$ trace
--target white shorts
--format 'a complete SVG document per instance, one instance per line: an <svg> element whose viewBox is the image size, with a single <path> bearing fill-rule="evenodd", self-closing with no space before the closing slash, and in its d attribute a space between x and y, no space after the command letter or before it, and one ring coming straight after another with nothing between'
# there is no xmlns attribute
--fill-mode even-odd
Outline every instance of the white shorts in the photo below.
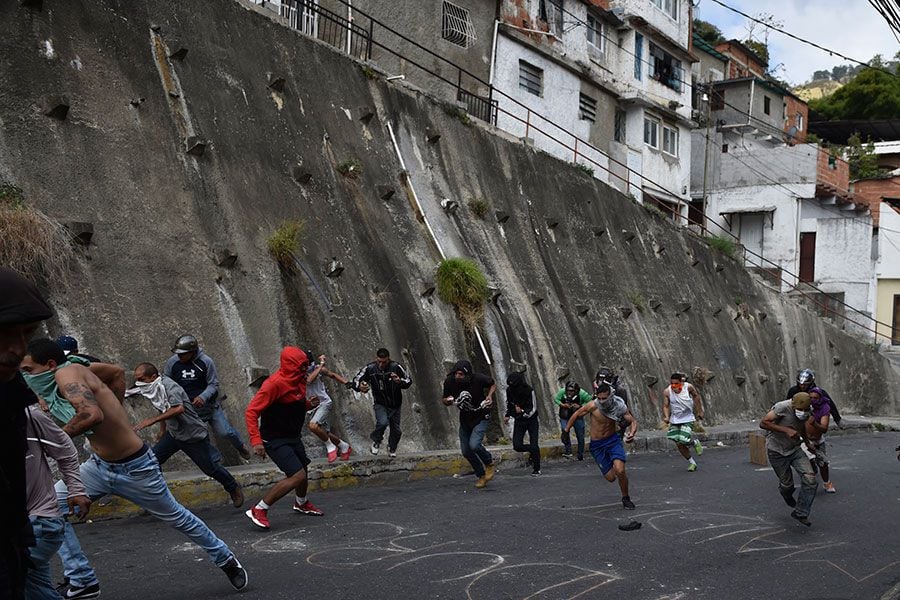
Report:
<svg viewBox="0 0 900 600"><path fill-rule="evenodd" d="M327 418L331 410L333 402L329 396L319 396L320 403L310 419L311 423L316 423L327 427Z"/></svg>

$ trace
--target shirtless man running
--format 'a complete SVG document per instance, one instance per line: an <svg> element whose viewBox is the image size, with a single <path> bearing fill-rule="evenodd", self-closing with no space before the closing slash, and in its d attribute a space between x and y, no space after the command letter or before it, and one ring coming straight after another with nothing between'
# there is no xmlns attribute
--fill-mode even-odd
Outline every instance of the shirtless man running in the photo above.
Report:
<svg viewBox="0 0 900 600"><path fill-rule="evenodd" d="M624 442L632 442L638 429L637 423L622 399L613 395L610 385L601 381L596 387L594 400L583 405L571 415L564 431L568 433L578 419L587 414L592 415L590 431L591 440L589 449L605 478L608 482L618 481L622 495L622 504L625 509L634 510L635 506L629 497L628 480L625 465L627 456L621 439L618 434L620 421L628 424Z"/></svg>
<svg viewBox="0 0 900 600"><path fill-rule="evenodd" d="M123 406L113 393L90 369L79 364L68 364L60 347L49 339L31 341L20 368L32 377L53 371L58 394L72 406L74 414L62 429L71 437L86 433L93 454L79 469L88 496L94 501L107 494L114 494L129 500L179 530L206 551L215 564L224 571L233 587L240 590L247 586L247 573L227 546L202 521L176 501L167 486L155 457L150 449L133 430ZM65 526L65 538L60 553L68 576L72 566L84 568L88 564L70 524ZM90 597L92 590L83 590L70 575L70 585L65 597ZM57 484L57 492L63 491L64 486L61 482ZM94 576L94 584L99 595L99 584Z"/></svg>

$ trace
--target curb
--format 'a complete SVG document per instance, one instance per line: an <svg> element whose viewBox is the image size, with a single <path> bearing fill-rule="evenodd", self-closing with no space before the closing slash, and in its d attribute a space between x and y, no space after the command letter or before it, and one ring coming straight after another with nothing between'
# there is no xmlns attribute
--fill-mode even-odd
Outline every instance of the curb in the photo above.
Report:
<svg viewBox="0 0 900 600"><path fill-rule="evenodd" d="M346 462L328 463L322 460L314 460L310 465L309 491L315 492L373 485L386 485L418 481L426 478L443 477L469 472L470 466L457 449L422 452L393 458L357 458ZM166 480L174 496L189 509L206 508L228 504L228 497L217 481L193 471L165 473ZM234 466L228 469L243 488L247 506L268 487L282 478L283 474L271 463ZM93 503L90 522L137 516L145 512L133 503L116 496L110 496ZM708 447L732 447L749 445L749 434L760 429L748 427L746 429L720 430L713 428L696 436ZM829 431L829 436L890 431L900 431L900 423L893 419L845 420L845 428ZM673 451L673 447L663 431L651 430L640 435L628 450L629 455ZM488 447L499 465L525 466L525 454L516 452L508 445ZM542 462L563 461L561 444L555 442L543 442L541 449ZM892 422L886 426L883 421Z"/></svg>

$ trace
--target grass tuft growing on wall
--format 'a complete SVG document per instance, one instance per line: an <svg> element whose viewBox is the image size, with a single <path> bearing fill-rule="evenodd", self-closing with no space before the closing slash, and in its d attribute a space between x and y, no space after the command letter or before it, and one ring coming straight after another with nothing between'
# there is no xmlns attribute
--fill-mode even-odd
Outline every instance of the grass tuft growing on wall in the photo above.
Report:
<svg viewBox="0 0 900 600"><path fill-rule="evenodd" d="M302 220L296 219L283 221L267 240L267 247L270 254L281 267L289 271L294 271L296 254L299 248L304 225Z"/></svg>
<svg viewBox="0 0 900 600"><path fill-rule="evenodd" d="M436 285L439 298L454 307L460 319L466 327L473 329L483 318L485 304L489 296L489 292L487 279L476 264L471 260L463 258L450 258L442 261L439 266L436 275Z"/></svg>

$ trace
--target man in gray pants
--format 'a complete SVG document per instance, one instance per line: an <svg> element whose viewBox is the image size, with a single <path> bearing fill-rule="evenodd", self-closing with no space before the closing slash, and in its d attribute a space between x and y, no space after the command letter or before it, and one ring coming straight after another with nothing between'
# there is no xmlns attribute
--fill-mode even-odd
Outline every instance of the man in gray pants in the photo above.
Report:
<svg viewBox="0 0 900 600"><path fill-rule="evenodd" d="M798 392L791 399L776 403L760 422L760 428L767 430L766 444L768 459L779 480L779 490L786 504L794 509L791 516L807 527L812 524L808 519L817 489L817 478L809 460L801 448L801 444L805 435L804 425L810 415L811 400L807 392ZM792 469L798 472L801 479L801 490L796 500L794 496L795 487Z"/></svg>

